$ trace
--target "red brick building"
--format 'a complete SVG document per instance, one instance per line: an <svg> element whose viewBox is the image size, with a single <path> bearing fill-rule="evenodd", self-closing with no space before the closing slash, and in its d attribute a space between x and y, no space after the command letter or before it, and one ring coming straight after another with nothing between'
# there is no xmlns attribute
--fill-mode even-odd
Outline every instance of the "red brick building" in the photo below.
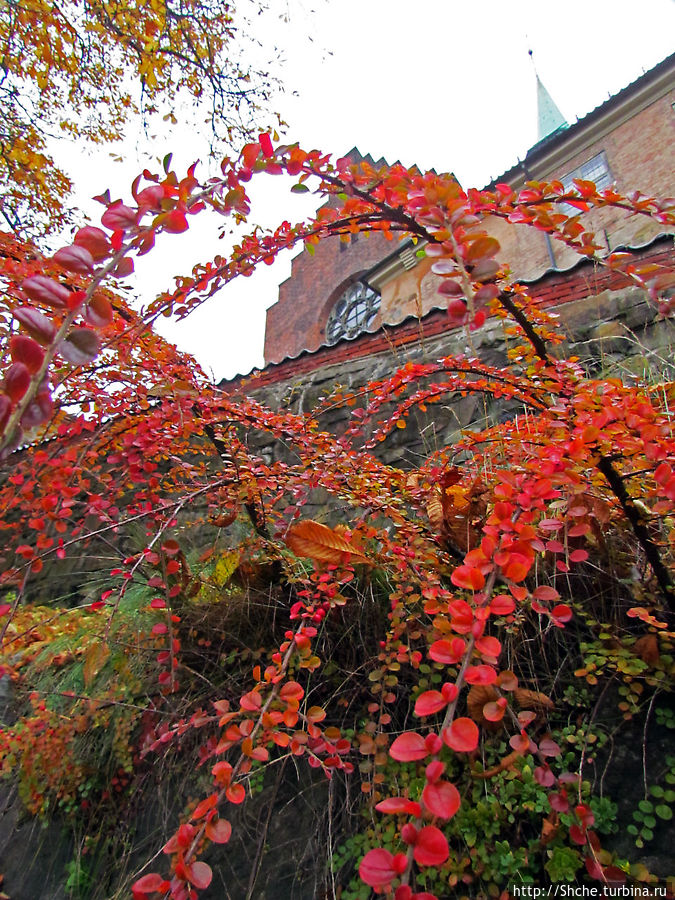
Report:
<svg viewBox="0 0 675 900"><path fill-rule="evenodd" d="M332 347L338 343L414 317L424 317L446 304L437 292L438 280L430 271L430 260L419 260L409 242L392 243L381 236L359 236L348 245L336 240L322 242L311 257L305 250L293 259L291 277L280 286L278 301L268 309L265 340L266 366L307 353L316 354L312 363L316 369L323 364L320 348ZM572 125L566 124L538 79L540 124L545 135L518 163L494 181L520 188L528 181L558 179L571 185L573 177L595 181L600 188L615 184L618 190L665 197L675 195L675 58L674 54ZM487 225L501 243L503 259L508 260L517 279L531 281L566 270L578 260L572 251L533 229L492 220ZM609 251L619 246L643 246L664 229L646 219L627 218L618 211L607 209L586 213L590 226L603 238Z"/></svg>

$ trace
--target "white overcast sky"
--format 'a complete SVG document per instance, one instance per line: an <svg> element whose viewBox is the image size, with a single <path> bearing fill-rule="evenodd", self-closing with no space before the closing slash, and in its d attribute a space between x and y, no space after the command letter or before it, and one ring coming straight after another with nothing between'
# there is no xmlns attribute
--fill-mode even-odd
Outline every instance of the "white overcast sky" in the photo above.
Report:
<svg viewBox="0 0 675 900"><path fill-rule="evenodd" d="M285 89L274 105L288 124L285 140L340 155L355 146L376 158L454 173L465 187L481 186L510 167L536 142L536 98L534 73L527 52L531 47L540 77L570 123L581 117L675 50L675 1L663 0L568 0L564 3L541 0L270 0L272 10L252 21L266 54L277 47L284 57L278 71ZM160 329L217 378L230 377L261 365L266 308L276 300L278 284L290 275L289 255L251 278L233 283L182 323ZM87 199L110 185L114 196L128 196L128 185L147 163L144 153L160 159L170 150L185 166L208 152L179 121L172 134L150 143L138 136L125 144L122 163L113 163L105 153L74 158L72 149L58 151L76 182L78 201L94 218L102 210ZM227 249L216 238L221 221L203 214L191 220L194 228L185 235L163 235L155 251L139 262L134 287L144 303L172 285L172 275L188 274L192 265ZM251 220L269 228L285 218L297 221L317 206L312 195L291 196L278 180L264 175L254 192Z"/></svg>

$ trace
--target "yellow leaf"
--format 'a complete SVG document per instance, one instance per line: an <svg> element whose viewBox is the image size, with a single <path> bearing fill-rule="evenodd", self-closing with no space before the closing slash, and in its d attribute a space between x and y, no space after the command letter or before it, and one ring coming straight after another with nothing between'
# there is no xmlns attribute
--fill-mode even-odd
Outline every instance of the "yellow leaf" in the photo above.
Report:
<svg viewBox="0 0 675 900"><path fill-rule="evenodd" d="M230 580L239 565L240 559L239 551L233 549L233 551L223 554L218 560L215 566L213 580L218 587L224 587Z"/></svg>
<svg viewBox="0 0 675 900"><path fill-rule="evenodd" d="M85 654L84 660L83 671L84 682L85 686L89 686L109 658L110 652L108 645L102 641L96 641L90 645Z"/></svg>

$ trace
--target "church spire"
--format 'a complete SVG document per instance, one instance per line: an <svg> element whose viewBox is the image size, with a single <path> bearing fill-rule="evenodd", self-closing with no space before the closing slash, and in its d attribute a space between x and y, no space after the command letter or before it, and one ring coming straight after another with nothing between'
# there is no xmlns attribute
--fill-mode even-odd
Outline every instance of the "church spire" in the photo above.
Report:
<svg viewBox="0 0 675 900"><path fill-rule="evenodd" d="M568 124L566 120L550 95L540 78L534 63L532 50L527 51L533 63L536 78L537 98L538 142L559 128Z"/></svg>

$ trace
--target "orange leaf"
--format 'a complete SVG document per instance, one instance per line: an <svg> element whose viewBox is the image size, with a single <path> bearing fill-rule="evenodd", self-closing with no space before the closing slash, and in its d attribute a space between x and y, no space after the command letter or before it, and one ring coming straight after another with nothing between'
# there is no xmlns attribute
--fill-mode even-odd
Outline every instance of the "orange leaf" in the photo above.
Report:
<svg viewBox="0 0 675 900"><path fill-rule="evenodd" d="M242 783L233 783L226 790L226 797L234 804L239 804L243 802L245 798L245 789Z"/></svg>
<svg viewBox="0 0 675 900"><path fill-rule="evenodd" d="M369 560L355 547L341 535L332 529L320 523L310 520L305 520L292 525L289 529L286 539L287 546L298 556L335 564L342 562L343 555L348 554L360 562L369 564Z"/></svg>

